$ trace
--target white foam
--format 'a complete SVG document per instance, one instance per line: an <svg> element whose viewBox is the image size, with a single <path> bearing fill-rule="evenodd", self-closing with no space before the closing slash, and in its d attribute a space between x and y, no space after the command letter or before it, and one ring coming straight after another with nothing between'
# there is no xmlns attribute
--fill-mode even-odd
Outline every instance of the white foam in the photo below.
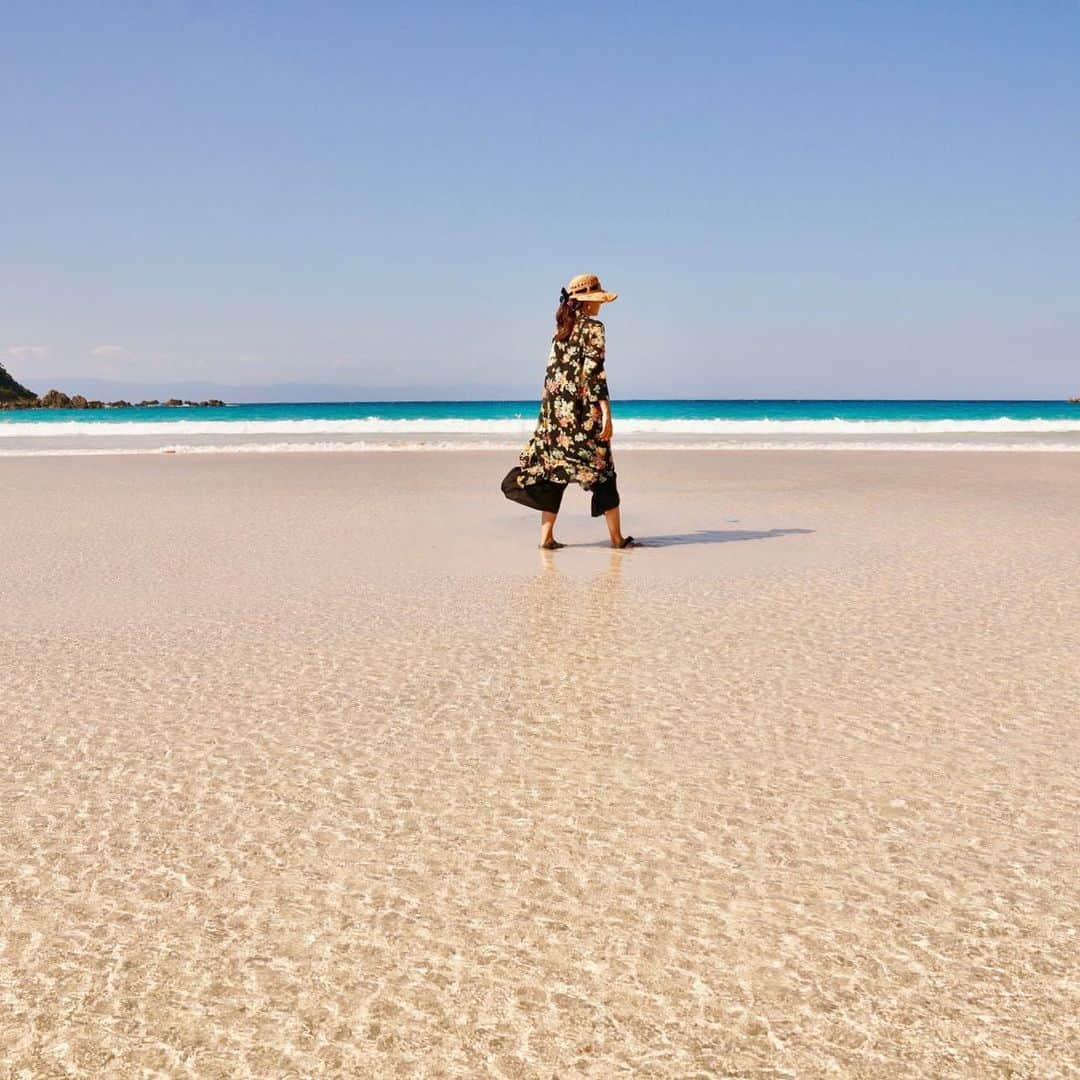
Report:
<svg viewBox="0 0 1080 1080"><path fill-rule="evenodd" d="M366 441L245 443L229 444L176 444L153 447L0 448L0 458L95 456L263 454L296 453L358 453L498 450L512 454L520 448L517 442L425 441L375 442ZM1080 453L1080 443L1042 442L986 442L870 441L827 442L804 440L783 441L699 441L675 443L648 440L619 445L618 453L645 451L782 451L803 450L826 451L971 452Z"/></svg>
<svg viewBox="0 0 1080 1080"><path fill-rule="evenodd" d="M29 438L121 438L139 436L161 436L178 439L190 436L272 436L337 435L358 437L420 435L528 436L535 426L535 417L491 420L451 418L413 419L362 418L346 419L244 421L181 420L160 422L122 421L0 422L0 439ZM656 435L743 436L752 435L796 436L860 435L1039 434L1080 433L1080 411L1074 420L1017 420L1006 417L987 420L894 421L829 419L819 420L650 419L615 416L619 435L652 434Z"/></svg>

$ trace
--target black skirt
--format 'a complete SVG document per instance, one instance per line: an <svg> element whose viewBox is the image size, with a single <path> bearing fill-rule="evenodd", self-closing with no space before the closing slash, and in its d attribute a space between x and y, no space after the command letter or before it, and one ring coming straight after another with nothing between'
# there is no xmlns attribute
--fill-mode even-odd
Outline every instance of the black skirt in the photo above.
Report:
<svg viewBox="0 0 1080 1080"><path fill-rule="evenodd" d="M521 472L520 467L514 467L503 479L501 488L505 498L537 511L558 514L567 484L541 479L522 487L518 484L517 479ZM591 516L598 517L621 504L614 473L610 478L592 488Z"/></svg>

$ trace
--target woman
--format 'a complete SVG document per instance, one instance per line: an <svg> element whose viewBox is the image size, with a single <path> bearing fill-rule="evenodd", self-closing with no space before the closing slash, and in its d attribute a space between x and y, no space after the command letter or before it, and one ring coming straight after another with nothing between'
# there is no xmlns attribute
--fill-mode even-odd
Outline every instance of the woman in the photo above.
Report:
<svg viewBox="0 0 1080 1080"><path fill-rule="evenodd" d="M501 487L507 498L542 512L540 547L551 551L565 546L554 539L554 526L567 483L577 483L592 495L591 516L604 515L613 548L637 546L632 537L622 537L616 476L610 445L612 426L610 402L604 367L605 350L604 324L595 318L602 304L616 300L617 294L604 291L597 276L588 274L573 278L561 292L537 426L532 437L520 455L520 465L507 475Z"/></svg>

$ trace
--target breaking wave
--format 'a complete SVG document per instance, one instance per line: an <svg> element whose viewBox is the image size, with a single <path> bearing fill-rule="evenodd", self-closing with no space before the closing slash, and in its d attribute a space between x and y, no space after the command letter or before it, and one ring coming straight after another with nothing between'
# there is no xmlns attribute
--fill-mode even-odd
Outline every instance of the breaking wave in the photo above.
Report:
<svg viewBox="0 0 1080 1080"><path fill-rule="evenodd" d="M190 436L349 436L353 437L406 436L527 436L534 428L535 418L493 419L435 418L427 419L395 419L371 417L347 419L265 420L181 420L161 422L127 421L44 421L37 423L0 424L0 438L122 438L141 436L163 436L175 441ZM1080 413L1076 419L1058 420L997 418L993 419L948 419L927 421L827 419L774 420L770 419L653 419L616 416L618 435L699 436L827 436L1053 434L1080 433Z"/></svg>

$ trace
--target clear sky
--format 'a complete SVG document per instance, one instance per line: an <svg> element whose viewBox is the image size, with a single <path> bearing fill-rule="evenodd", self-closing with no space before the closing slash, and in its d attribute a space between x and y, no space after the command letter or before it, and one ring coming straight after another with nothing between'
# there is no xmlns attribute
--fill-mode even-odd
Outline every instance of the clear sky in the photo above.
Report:
<svg viewBox="0 0 1080 1080"><path fill-rule="evenodd" d="M322 384L348 394L423 397L536 396L560 285L574 273L595 272L622 297L606 311L610 382L617 396L1059 397L1080 391L1080 2L693 3L355 3L7 2L0 19L0 357L22 382L74 389L96 377L129 386L294 384L293 397Z"/></svg>

